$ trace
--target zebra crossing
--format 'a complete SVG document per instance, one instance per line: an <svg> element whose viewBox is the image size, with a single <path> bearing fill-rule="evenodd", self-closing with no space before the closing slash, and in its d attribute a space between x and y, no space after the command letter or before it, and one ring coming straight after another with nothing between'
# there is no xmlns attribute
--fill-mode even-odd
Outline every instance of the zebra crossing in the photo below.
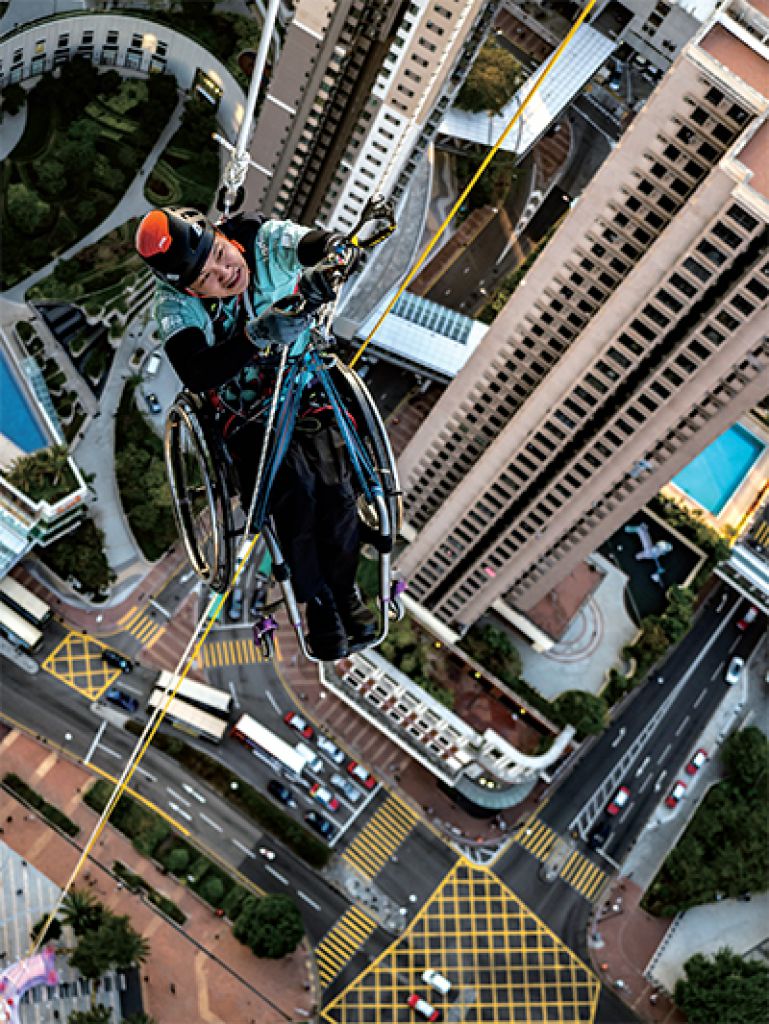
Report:
<svg viewBox="0 0 769 1024"><path fill-rule="evenodd" d="M373 879L413 829L419 818L415 812L391 793L384 803L350 844L342 856L345 861L368 878Z"/></svg>
<svg viewBox="0 0 769 1024"><path fill-rule="evenodd" d="M157 622L147 611L145 607L134 606L119 619L117 624L123 630L127 632L140 642L146 650L150 649L160 638L166 630L166 624Z"/></svg>
<svg viewBox="0 0 769 1024"><path fill-rule="evenodd" d="M346 912L323 938L316 948L315 952L320 982L326 989L339 972L362 947L376 927L376 922L354 906Z"/></svg>
<svg viewBox="0 0 769 1024"><path fill-rule="evenodd" d="M570 855L560 873L560 878L578 892L591 903L595 899L607 878L606 872L589 858L575 849ZM560 836L544 822L535 818L527 820L515 833L515 841L543 863L546 859Z"/></svg>
<svg viewBox="0 0 769 1024"><path fill-rule="evenodd" d="M251 638L227 640L214 640L208 639L202 647L198 660L198 666L205 668L216 668L240 664L247 664L260 663L265 660L260 650ZM275 655L274 660L282 661L282 655L277 637L274 637Z"/></svg>
<svg viewBox="0 0 769 1024"><path fill-rule="evenodd" d="M769 521L763 520L751 530L751 539L757 543L763 545L769 544Z"/></svg>

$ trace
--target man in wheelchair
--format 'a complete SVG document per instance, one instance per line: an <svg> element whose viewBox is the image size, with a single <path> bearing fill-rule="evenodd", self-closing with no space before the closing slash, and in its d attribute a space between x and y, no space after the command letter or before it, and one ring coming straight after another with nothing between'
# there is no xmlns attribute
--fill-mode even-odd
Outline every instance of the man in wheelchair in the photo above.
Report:
<svg viewBox="0 0 769 1024"><path fill-rule="evenodd" d="M354 254L342 236L289 223L242 214L215 227L205 216L191 208L164 208L151 211L140 221L135 247L158 278L154 315L169 359L186 388L206 396L218 414L222 437L236 470L241 507L249 509L264 438L265 406L275 381L275 349L302 340L319 308L333 299ZM303 394L296 427L274 483L268 507L291 573L297 600L305 603L309 648L319 660L337 660L375 637L377 621L363 602L355 582L360 542L354 478L334 417L310 383Z"/></svg>

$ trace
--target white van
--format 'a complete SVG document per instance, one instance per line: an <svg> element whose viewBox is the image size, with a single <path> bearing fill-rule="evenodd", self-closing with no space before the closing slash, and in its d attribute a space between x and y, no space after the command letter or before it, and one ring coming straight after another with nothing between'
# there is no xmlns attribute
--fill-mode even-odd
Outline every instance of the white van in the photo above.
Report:
<svg viewBox="0 0 769 1024"><path fill-rule="evenodd" d="M145 363L144 372L146 377L154 377L158 372L162 363L162 356L156 352L149 356Z"/></svg>
<svg viewBox="0 0 769 1024"><path fill-rule="evenodd" d="M423 973L421 977L422 981L427 984L442 995L445 996L451 991L452 986L450 981L434 969L427 968Z"/></svg>
<svg viewBox="0 0 769 1024"><path fill-rule="evenodd" d="M323 773L323 763L321 758L313 750L300 741L295 748L298 754L304 758L307 766L310 770L318 774Z"/></svg>

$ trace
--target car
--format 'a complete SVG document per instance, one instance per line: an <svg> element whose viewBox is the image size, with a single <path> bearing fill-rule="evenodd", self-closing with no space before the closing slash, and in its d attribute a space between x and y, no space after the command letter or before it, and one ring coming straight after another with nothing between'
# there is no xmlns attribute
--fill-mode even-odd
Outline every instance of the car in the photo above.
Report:
<svg viewBox="0 0 769 1024"><path fill-rule="evenodd" d="M630 791L628 787L623 785L617 791L615 795L606 807L606 813L612 816L616 816L627 803L630 798Z"/></svg>
<svg viewBox="0 0 769 1024"><path fill-rule="evenodd" d="M590 849L597 850L602 849L611 834L612 826L611 822L605 821L594 828L590 833L588 837L588 845Z"/></svg>
<svg viewBox="0 0 769 1024"><path fill-rule="evenodd" d="M665 805L670 808L675 808L685 794L686 790L686 784L682 780L678 780L671 791L665 799Z"/></svg>
<svg viewBox="0 0 769 1024"><path fill-rule="evenodd" d="M338 811L340 804L338 799L326 788L319 783L314 783L309 790L311 796L326 807L330 811L334 812Z"/></svg>
<svg viewBox="0 0 769 1024"><path fill-rule="evenodd" d="M227 605L227 615L230 621L240 621L243 616L243 609L244 595L242 587L234 587L230 595Z"/></svg>
<svg viewBox="0 0 769 1024"><path fill-rule="evenodd" d="M162 407L155 393L149 392L146 396L146 400L147 406L151 414L156 415L162 413Z"/></svg>
<svg viewBox="0 0 769 1024"><path fill-rule="evenodd" d="M363 797L361 791L350 782L350 781L340 774L334 773L330 779L330 784L347 798L349 802L355 804Z"/></svg>
<svg viewBox="0 0 769 1024"><path fill-rule="evenodd" d="M326 839L329 840L336 836L337 830L330 821L314 810L309 810L304 815L304 819L307 824Z"/></svg>
<svg viewBox="0 0 769 1024"><path fill-rule="evenodd" d="M131 714L135 713L139 707L139 701L134 697L122 690L116 687L111 687L105 692L104 697L106 701L126 711Z"/></svg>
<svg viewBox="0 0 769 1024"><path fill-rule="evenodd" d="M317 747L330 758L335 764L340 765L344 763L346 756L342 750L331 740L327 737L323 735L318 735L317 740Z"/></svg>
<svg viewBox="0 0 769 1024"><path fill-rule="evenodd" d="M376 778L370 773L364 767L352 759L347 766L347 771L360 782L367 789L373 789L376 784Z"/></svg>
<svg viewBox="0 0 769 1024"><path fill-rule="evenodd" d="M252 617L257 616L263 609L267 601L269 586L269 578L262 573L257 572L254 577L254 587L249 608L249 612Z"/></svg>
<svg viewBox="0 0 769 1024"><path fill-rule="evenodd" d="M258 850L259 854L267 861L272 861L276 859L276 852L266 847L259 847Z"/></svg>
<svg viewBox="0 0 769 1024"><path fill-rule="evenodd" d="M407 1005L425 1020L433 1022L442 1020L442 1014L440 1010L434 1007L416 993L412 993L407 1000Z"/></svg>
<svg viewBox="0 0 769 1024"><path fill-rule="evenodd" d="M101 660L112 667L120 669L121 672L128 673L132 672L133 666L130 660L116 651L109 649L104 649L101 654Z"/></svg>
<svg viewBox="0 0 769 1024"><path fill-rule="evenodd" d="M284 716L284 722L292 728L300 732L303 737L307 739L312 739L314 735L314 730L296 711L289 711Z"/></svg>
<svg viewBox="0 0 769 1024"><path fill-rule="evenodd" d="M451 981L434 969L428 968L421 974L421 980L444 996L448 995L452 988Z"/></svg>
<svg viewBox="0 0 769 1024"><path fill-rule="evenodd" d="M695 775L699 769L704 765L708 757L707 753L703 748L699 748L692 757L685 767L685 772L691 776Z"/></svg>
<svg viewBox="0 0 769 1024"><path fill-rule="evenodd" d="M738 630L744 631L756 620L759 611L757 607L753 606L750 606L742 618L737 621L736 625Z"/></svg>
<svg viewBox="0 0 769 1024"><path fill-rule="evenodd" d="M729 663L725 675L725 682L730 685L735 685L739 680L745 664L744 659L738 656L734 656Z"/></svg>
<svg viewBox="0 0 769 1024"><path fill-rule="evenodd" d="M162 356L156 352L148 356L144 366L144 373L146 377L152 377L157 374L162 364Z"/></svg>
<svg viewBox="0 0 769 1024"><path fill-rule="evenodd" d="M297 805L290 788L278 780L270 779L267 785L268 792L278 801L288 807L296 807Z"/></svg>

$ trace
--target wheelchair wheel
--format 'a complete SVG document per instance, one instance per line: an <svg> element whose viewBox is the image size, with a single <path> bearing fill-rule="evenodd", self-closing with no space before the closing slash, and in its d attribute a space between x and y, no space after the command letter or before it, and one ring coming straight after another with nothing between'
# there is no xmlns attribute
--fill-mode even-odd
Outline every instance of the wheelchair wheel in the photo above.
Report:
<svg viewBox="0 0 769 1024"><path fill-rule="evenodd" d="M164 454L175 519L189 559L196 574L214 590L224 592L232 574L233 561L231 541L233 530L230 488L227 484L225 455L220 442L206 422L202 400L195 395L182 392L168 411L164 442Z"/></svg>
<svg viewBox="0 0 769 1024"><path fill-rule="evenodd" d="M390 520L390 529L393 539L402 527L403 504L396 464L385 426L377 406L362 378L352 369L333 356L332 369L341 394L358 427L358 435L366 448L382 487ZM361 497L358 502L359 516L366 527L375 532L379 530L379 517L376 509Z"/></svg>

